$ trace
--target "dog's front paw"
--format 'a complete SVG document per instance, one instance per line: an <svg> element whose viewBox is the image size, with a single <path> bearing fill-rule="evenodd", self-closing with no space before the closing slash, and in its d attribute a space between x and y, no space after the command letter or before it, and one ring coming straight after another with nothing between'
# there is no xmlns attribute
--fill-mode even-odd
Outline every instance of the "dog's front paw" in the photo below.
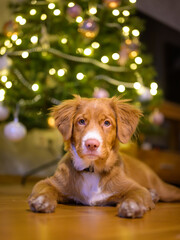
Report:
<svg viewBox="0 0 180 240"><path fill-rule="evenodd" d="M41 194L37 195L31 195L28 200L29 205L30 209L34 212L49 213L54 212L56 207L57 203L56 201L51 199L48 195L44 194Z"/></svg>
<svg viewBox="0 0 180 240"><path fill-rule="evenodd" d="M138 218L142 217L147 210L148 210L143 204L139 204L135 201L130 199L128 199L124 201L118 206L118 214L120 217L127 218Z"/></svg>

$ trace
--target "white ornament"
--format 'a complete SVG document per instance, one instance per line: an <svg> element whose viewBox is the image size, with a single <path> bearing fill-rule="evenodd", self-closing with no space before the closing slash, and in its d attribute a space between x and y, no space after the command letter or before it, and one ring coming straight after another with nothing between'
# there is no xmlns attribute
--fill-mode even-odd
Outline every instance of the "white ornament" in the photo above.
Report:
<svg viewBox="0 0 180 240"><path fill-rule="evenodd" d="M8 58L6 54L0 57L0 70L5 69L11 66L12 64L12 60L9 58Z"/></svg>
<svg viewBox="0 0 180 240"><path fill-rule="evenodd" d="M138 91L138 92L140 95L139 99L141 100L139 101L145 102L143 101L148 101L152 100L152 96L150 92L149 88L145 87L141 87Z"/></svg>
<svg viewBox="0 0 180 240"><path fill-rule="evenodd" d="M9 109L6 107L0 104L0 121L2 121L6 120L9 116Z"/></svg>
<svg viewBox="0 0 180 240"><path fill-rule="evenodd" d="M16 119L15 120L7 124L4 129L4 133L6 137L10 140L15 142L19 141L24 138L27 133L27 131L24 125L21 123Z"/></svg>
<svg viewBox="0 0 180 240"><path fill-rule="evenodd" d="M108 91L102 88L95 88L94 90L93 97L96 98L108 98L109 96L109 95Z"/></svg>

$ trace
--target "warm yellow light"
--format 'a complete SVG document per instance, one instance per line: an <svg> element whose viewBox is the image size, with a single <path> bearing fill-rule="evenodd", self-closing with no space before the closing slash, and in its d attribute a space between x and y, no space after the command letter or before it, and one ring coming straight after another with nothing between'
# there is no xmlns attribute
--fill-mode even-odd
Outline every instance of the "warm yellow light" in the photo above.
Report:
<svg viewBox="0 0 180 240"><path fill-rule="evenodd" d="M55 4L53 3L49 3L48 6L49 9L54 9L55 8Z"/></svg>
<svg viewBox="0 0 180 240"><path fill-rule="evenodd" d="M93 7L89 9L89 12L94 15L95 14L97 13L97 8Z"/></svg>
<svg viewBox="0 0 180 240"><path fill-rule="evenodd" d="M135 29L133 30L132 31L132 35L136 37L140 35L140 34L139 30Z"/></svg>
<svg viewBox="0 0 180 240"><path fill-rule="evenodd" d="M36 15L37 12L36 9L31 9L30 11L30 15L33 15L31 16Z"/></svg>
<svg viewBox="0 0 180 240"><path fill-rule="evenodd" d="M76 19L77 24L78 23L81 23L83 20L84 19L80 16L79 15Z"/></svg>
<svg viewBox="0 0 180 240"><path fill-rule="evenodd" d="M10 48L14 45L11 43L6 47Z"/></svg>
<svg viewBox="0 0 180 240"><path fill-rule="evenodd" d="M25 58L23 59L28 58L29 54L27 51L24 51L22 54L22 58Z"/></svg>
<svg viewBox="0 0 180 240"><path fill-rule="evenodd" d="M26 19L24 18L22 18L19 22L20 25L25 25L26 23Z"/></svg>
<svg viewBox="0 0 180 240"><path fill-rule="evenodd" d="M84 74L82 73L78 73L76 76L76 77L78 80L82 80L84 78Z"/></svg>
<svg viewBox="0 0 180 240"><path fill-rule="evenodd" d="M92 50L90 48L86 48L85 50L84 48L84 55L88 56L92 54Z"/></svg>
<svg viewBox="0 0 180 240"><path fill-rule="evenodd" d="M61 14L61 11L59 9L55 9L53 12L54 15L57 16Z"/></svg>
<svg viewBox="0 0 180 240"><path fill-rule="evenodd" d="M20 45L22 42L22 40L21 39L17 39L15 43L16 45Z"/></svg>
<svg viewBox="0 0 180 240"><path fill-rule="evenodd" d="M67 38L62 38L61 41L62 44L66 44L68 42Z"/></svg>
<svg viewBox="0 0 180 240"><path fill-rule="evenodd" d="M5 93L4 89L0 89L0 101L3 101L5 97Z"/></svg>
<svg viewBox="0 0 180 240"><path fill-rule="evenodd" d="M141 57L136 57L135 60L136 65L137 64L141 64L143 60L142 59Z"/></svg>
<svg viewBox="0 0 180 240"><path fill-rule="evenodd" d="M104 63L108 63L109 62L109 58L107 56L103 56L102 58L101 56L101 61Z"/></svg>
<svg viewBox="0 0 180 240"><path fill-rule="evenodd" d="M130 30L131 29L127 26L125 26L122 28L123 32L128 33Z"/></svg>
<svg viewBox="0 0 180 240"><path fill-rule="evenodd" d="M113 61L114 60L118 60L120 57L121 56L117 53L113 53L112 56Z"/></svg>
<svg viewBox="0 0 180 240"><path fill-rule="evenodd" d="M57 73L59 77L60 75L60 77L64 76L65 72L65 70L63 69L59 69Z"/></svg>
<svg viewBox="0 0 180 240"><path fill-rule="evenodd" d="M69 2L68 5L68 7L74 7L75 5L75 3L73 2Z"/></svg>
<svg viewBox="0 0 180 240"><path fill-rule="evenodd" d="M124 10L122 13L123 15L127 17L128 15L129 17L130 13L128 10Z"/></svg>
<svg viewBox="0 0 180 240"><path fill-rule="evenodd" d="M124 23L125 21L126 20L122 17L119 17L118 20L119 23Z"/></svg>
<svg viewBox="0 0 180 240"><path fill-rule="evenodd" d="M13 82L9 81L5 83L6 88L8 88L8 89L12 87L12 83Z"/></svg>
<svg viewBox="0 0 180 240"><path fill-rule="evenodd" d="M152 82L150 86L152 88L150 89L154 89L157 90L158 86L159 85L155 82Z"/></svg>
<svg viewBox="0 0 180 240"><path fill-rule="evenodd" d="M6 47L11 43L10 40L5 40L4 44Z"/></svg>
<svg viewBox="0 0 180 240"><path fill-rule="evenodd" d="M117 89L119 92L124 92L125 90L125 86L123 85L119 85Z"/></svg>
<svg viewBox="0 0 180 240"><path fill-rule="evenodd" d="M150 91L151 95L155 96L157 93L157 89L150 89Z"/></svg>
<svg viewBox="0 0 180 240"><path fill-rule="evenodd" d="M37 84L33 84L32 86L32 90L35 91L37 91L39 89L39 85Z"/></svg>
<svg viewBox="0 0 180 240"><path fill-rule="evenodd" d="M30 39L33 44L36 44L38 41L38 37L36 36L32 36L31 39Z"/></svg>
<svg viewBox="0 0 180 240"><path fill-rule="evenodd" d="M3 55L6 53L6 47L2 47L0 50L0 54Z"/></svg>
<svg viewBox="0 0 180 240"><path fill-rule="evenodd" d="M54 75L56 72L57 71L53 68L51 68L50 70L49 68L49 73L50 75Z"/></svg>
<svg viewBox="0 0 180 240"><path fill-rule="evenodd" d="M17 34L13 34L11 37L12 42L13 41L16 41L18 38Z"/></svg>
<svg viewBox="0 0 180 240"><path fill-rule="evenodd" d="M20 22L22 20L22 16L17 16L15 20L16 22Z"/></svg>
<svg viewBox="0 0 180 240"><path fill-rule="evenodd" d="M135 63L131 63L133 64L130 64L130 68L133 70L136 70L137 69L137 65Z"/></svg>
<svg viewBox="0 0 180 240"><path fill-rule="evenodd" d="M130 57L133 58L137 56L137 52L135 51L133 51L130 53Z"/></svg>
<svg viewBox="0 0 180 240"><path fill-rule="evenodd" d="M141 88L141 84L139 82L135 82L134 84L134 88L137 90Z"/></svg>
<svg viewBox="0 0 180 240"><path fill-rule="evenodd" d="M5 75L1 77L1 80L3 83L7 82L7 78L8 80L7 75L6 77Z"/></svg>
<svg viewBox="0 0 180 240"><path fill-rule="evenodd" d="M48 125L51 127L55 127L55 119L52 117L50 117L46 120L48 121Z"/></svg>
<svg viewBox="0 0 180 240"><path fill-rule="evenodd" d="M129 0L130 3L136 3L136 0Z"/></svg>
<svg viewBox="0 0 180 240"><path fill-rule="evenodd" d="M117 9L114 9L112 12L112 13L114 16L118 16L120 13L121 12Z"/></svg>
<svg viewBox="0 0 180 240"><path fill-rule="evenodd" d="M90 45L95 49L96 49L100 47L100 44L98 42L94 42Z"/></svg>
<svg viewBox="0 0 180 240"><path fill-rule="evenodd" d="M133 42L129 39L126 39L125 42L125 43L129 45Z"/></svg>
<svg viewBox="0 0 180 240"><path fill-rule="evenodd" d="M43 21L47 19L47 15L46 14L42 14L40 18L41 18L42 22Z"/></svg>

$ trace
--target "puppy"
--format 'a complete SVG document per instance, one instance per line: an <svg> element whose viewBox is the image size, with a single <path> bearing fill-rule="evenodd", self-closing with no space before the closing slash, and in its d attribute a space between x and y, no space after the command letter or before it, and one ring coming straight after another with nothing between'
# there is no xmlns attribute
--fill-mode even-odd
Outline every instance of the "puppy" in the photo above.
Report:
<svg viewBox="0 0 180 240"><path fill-rule="evenodd" d="M159 200L167 202L174 201L180 201L180 189L165 183L147 166L141 162L119 152L119 142L123 143L127 143L130 139L136 128L139 118L142 115L140 111L125 101L115 97L111 98L93 99L82 98L78 95L72 100L66 100L60 105L53 108L52 110L56 125L63 136L67 152L61 160L54 175L37 183L34 187L28 201L31 211L38 212L49 213L55 210L57 203L67 203L73 201L85 205L94 206L117 205L119 216L127 218L138 218L143 216L145 212L155 207L155 203Z"/></svg>

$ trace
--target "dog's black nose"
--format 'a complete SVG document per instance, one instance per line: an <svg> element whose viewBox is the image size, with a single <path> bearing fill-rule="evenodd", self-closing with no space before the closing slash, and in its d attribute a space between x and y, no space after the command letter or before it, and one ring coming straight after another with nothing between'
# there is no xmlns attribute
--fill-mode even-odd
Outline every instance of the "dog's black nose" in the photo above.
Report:
<svg viewBox="0 0 180 240"><path fill-rule="evenodd" d="M100 142L98 140L94 139L89 139L85 141L85 145L88 150L92 151L97 150L100 145Z"/></svg>

